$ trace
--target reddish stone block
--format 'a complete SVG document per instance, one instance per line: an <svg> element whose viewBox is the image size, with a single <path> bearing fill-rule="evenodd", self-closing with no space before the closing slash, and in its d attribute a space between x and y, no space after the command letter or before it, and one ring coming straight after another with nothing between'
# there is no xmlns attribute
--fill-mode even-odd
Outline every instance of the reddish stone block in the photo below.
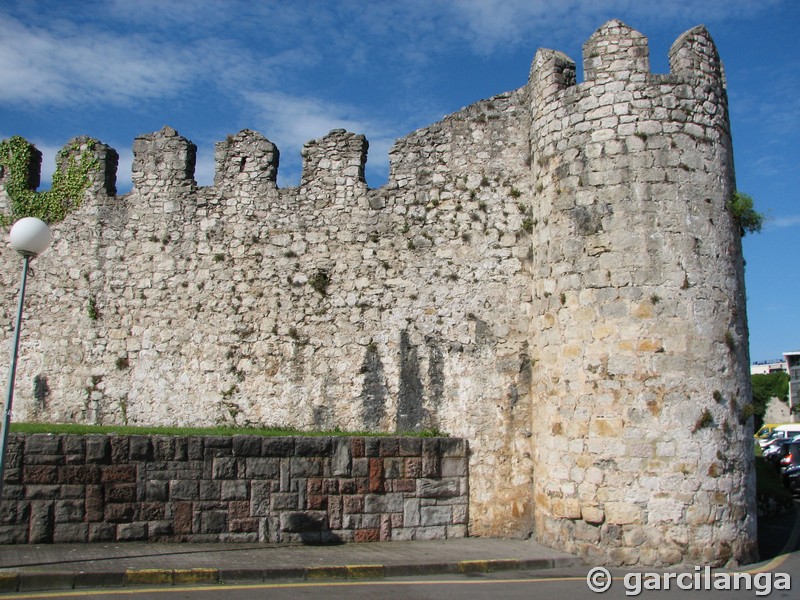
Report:
<svg viewBox="0 0 800 600"><path fill-rule="evenodd" d="M356 488L357 488L355 479L340 479L339 482L339 489L337 493L342 494L352 494L356 493Z"/></svg>
<svg viewBox="0 0 800 600"><path fill-rule="evenodd" d="M355 437L350 439L351 447L351 454L353 458L363 458L365 455L365 441L363 437Z"/></svg>
<svg viewBox="0 0 800 600"><path fill-rule="evenodd" d="M107 502L113 502L117 503L126 502L130 503L136 500L136 484L110 484L105 487L105 498Z"/></svg>
<svg viewBox="0 0 800 600"><path fill-rule="evenodd" d="M96 523L103 522L105 514L105 506L102 487L95 485L86 486L85 493L85 509L87 522Z"/></svg>
<svg viewBox="0 0 800 600"><path fill-rule="evenodd" d="M379 493L384 491L383 468L383 460L376 458L371 458L369 461L369 492L374 493Z"/></svg>
<svg viewBox="0 0 800 600"><path fill-rule="evenodd" d="M245 519L250 517L250 501L232 501L228 503L229 520Z"/></svg>
<svg viewBox="0 0 800 600"><path fill-rule="evenodd" d="M339 479L333 478L327 478L323 480L322 489L323 494L331 495L335 495L339 494Z"/></svg>
<svg viewBox="0 0 800 600"><path fill-rule="evenodd" d="M177 534L188 534L192 532L192 502L175 502L173 505L173 522L174 532Z"/></svg>
<svg viewBox="0 0 800 600"><path fill-rule="evenodd" d="M392 491L397 492L416 492L416 480L411 478L402 478L400 479L394 479L392 486Z"/></svg>
<svg viewBox="0 0 800 600"><path fill-rule="evenodd" d="M247 518L237 519L233 519L228 522L228 528L231 533L241 533L258 532L259 528L258 518L249 517Z"/></svg>
<svg viewBox="0 0 800 600"><path fill-rule="evenodd" d="M311 510L323 510L327 509L327 503L328 497L323 495L307 495L307 508Z"/></svg>
<svg viewBox="0 0 800 600"><path fill-rule="evenodd" d="M71 465L62 467L59 471L58 475L59 483L66 484L90 484L100 482L100 473L99 468L95 465Z"/></svg>
<svg viewBox="0 0 800 600"><path fill-rule="evenodd" d="M343 509L345 513L354 514L361 514L364 510L364 495L348 495L342 496L343 502Z"/></svg>
<svg viewBox="0 0 800 600"><path fill-rule="evenodd" d="M380 536L380 541L390 541L391 539L392 524L391 521L391 515L387 514L383 514L381 517Z"/></svg>
<svg viewBox="0 0 800 600"><path fill-rule="evenodd" d="M23 482L26 484L35 484L39 485L48 484L56 484L58 481L58 470L56 466L46 465L31 465L23 467Z"/></svg>
<svg viewBox="0 0 800 600"><path fill-rule="evenodd" d="M318 495L322 494L323 482L322 478L309 478L307 481L307 495Z"/></svg>
<svg viewBox="0 0 800 600"><path fill-rule="evenodd" d="M355 530L354 535L354 542L369 542L380 541L381 537L381 530L378 528L364 528Z"/></svg>
<svg viewBox="0 0 800 600"><path fill-rule="evenodd" d="M370 492L369 481L370 483L370 478L357 478L353 481L355 481L356 487L355 492L359 494L365 494Z"/></svg>
<svg viewBox="0 0 800 600"><path fill-rule="evenodd" d="M106 483L131 482L136 482L136 467L131 465L112 465L101 467L101 482Z"/></svg>

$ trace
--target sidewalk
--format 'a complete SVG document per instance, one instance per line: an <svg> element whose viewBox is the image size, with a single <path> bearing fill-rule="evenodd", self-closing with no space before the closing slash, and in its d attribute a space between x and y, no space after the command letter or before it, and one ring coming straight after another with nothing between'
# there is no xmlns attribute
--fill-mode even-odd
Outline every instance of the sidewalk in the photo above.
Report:
<svg viewBox="0 0 800 600"><path fill-rule="evenodd" d="M325 546L258 544L145 544L139 543L17 545L0 546L0 592L158 584L162 585L211 584L267 581L281 579L301 580L316 579L372 578L565 567L584 564L582 560L574 556L544 547L529 540L482 538L466 538L435 541L382 542Z"/></svg>

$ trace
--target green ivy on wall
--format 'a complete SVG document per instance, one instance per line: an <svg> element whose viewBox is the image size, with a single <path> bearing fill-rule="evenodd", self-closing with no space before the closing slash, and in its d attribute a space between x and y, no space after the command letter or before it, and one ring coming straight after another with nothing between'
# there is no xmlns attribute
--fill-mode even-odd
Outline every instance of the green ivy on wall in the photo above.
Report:
<svg viewBox="0 0 800 600"><path fill-rule="evenodd" d="M80 204L84 192L90 184L89 174L99 168L99 160L89 152L80 152L82 146L87 146L91 150L99 142L91 138L78 139L59 153L59 157L65 152L69 154L66 169L58 168L54 174L50 190L38 192L28 188L28 172L32 154L31 145L21 136L14 136L0 142L0 165L5 176L5 188L10 200L10 214L0 214L0 226L6 226L23 217L32 216L37 217L48 223L61 222L68 213L76 209Z"/></svg>

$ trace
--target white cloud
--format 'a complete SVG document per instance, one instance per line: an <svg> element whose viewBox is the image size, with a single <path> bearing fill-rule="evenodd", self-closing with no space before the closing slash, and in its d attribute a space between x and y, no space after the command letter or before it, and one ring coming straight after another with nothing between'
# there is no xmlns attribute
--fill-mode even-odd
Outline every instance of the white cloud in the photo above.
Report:
<svg viewBox="0 0 800 600"><path fill-rule="evenodd" d="M253 107L256 129L277 145L281 153L281 175L287 175L293 179L299 175L300 149L308 141L322 137L334 129L341 128L353 133L364 134L370 143L368 162L370 169L381 170L388 166L388 150L396 138L395 132L378 121L354 117L361 109L308 96L297 96L276 92L250 92L244 94L244 98Z"/></svg>
<svg viewBox="0 0 800 600"><path fill-rule="evenodd" d="M72 26L62 24L52 29L30 27L6 15L0 22L0 101L31 104L68 104L91 101L128 102L135 98L151 98L172 94L190 79L191 71L185 58L164 51L160 44L137 38L120 38L111 34L95 33L88 35Z"/></svg>
<svg viewBox="0 0 800 600"><path fill-rule="evenodd" d="M800 215L784 215L786 216L768 218L765 226L769 228L787 228L800 226Z"/></svg>

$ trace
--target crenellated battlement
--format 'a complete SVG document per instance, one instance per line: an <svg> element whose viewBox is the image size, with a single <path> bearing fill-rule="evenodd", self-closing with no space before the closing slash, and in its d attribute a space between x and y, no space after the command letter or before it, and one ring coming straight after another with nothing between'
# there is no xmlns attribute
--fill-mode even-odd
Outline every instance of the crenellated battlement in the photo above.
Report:
<svg viewBox="0 0 800 600"><path fill-rule="evenodd" d="M355 430L438 429L470 441L468 526L470 535L527 536L611 565L731 564L753 560L755 549L754 479L749 412L749 369L741 239L727 204L735 186L724 74L714 43L703 26L684 33L670 49L670 74L651 74L647 37L614 19L597 30L583 47L585 82L577 83L575 62L559 50L536 51L526 86L483 100L397 141L390 151L390 180L380 189L369 189L363 177L369 144L363 135L339 129L304 145L300 186L277 188L280 150L262 134L246 129L215 144L215 184L200 188L194 178L197 147L170 127L135 138L131 193L115 196L117 152L98 141L76 137L59 156L59 169L86 154L92 167L82 206L53 227L54 248L36 260L15 407L15 419L146 425L258 425ZM395 540L409 533L330 505L315 509L319 519L342 519ZM10 250L3 248L0 276L5 294L0 311L10 321L18 272ZM406 515L445 535L463 535L444 510ZM38 184L41 157L35 151L25 172L31 188ZM425 462L423 468L444 475L453 461ZM381 469L418 469L420 464L378 462ZM381 490L402 504L403 490ZM293 500L304 511L308 500L302 493ZM0 173L0 198L9 174Z"/></svg>

